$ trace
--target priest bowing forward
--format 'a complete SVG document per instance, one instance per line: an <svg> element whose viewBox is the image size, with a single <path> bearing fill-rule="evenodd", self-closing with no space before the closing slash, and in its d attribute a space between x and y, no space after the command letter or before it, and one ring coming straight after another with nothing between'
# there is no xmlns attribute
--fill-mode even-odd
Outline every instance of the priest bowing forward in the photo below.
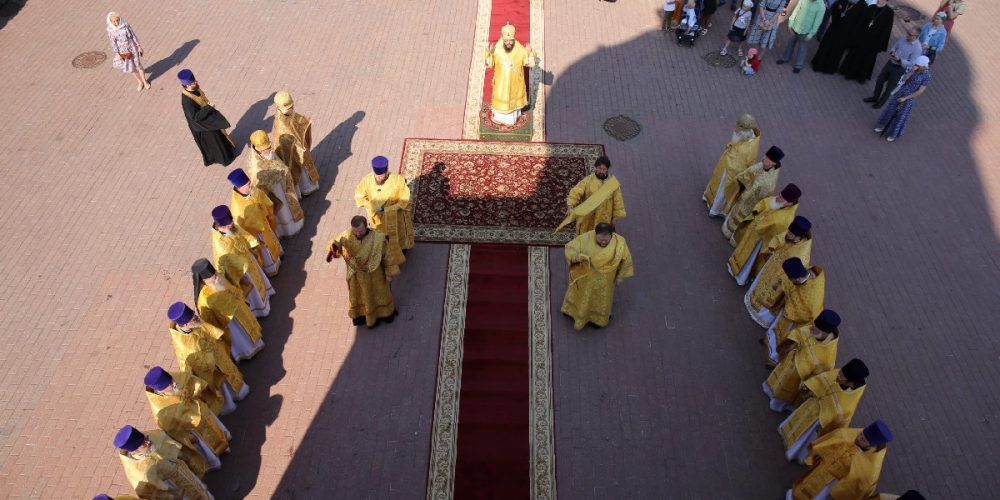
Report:
<svg viewBox="0 0 1000 500"><path fill-rule="evenodd" d="M769 196L758 202L748 217L734 232L730 242L735 248L728 260L727 268L731 276L741 285L746 284L751 274L764 263L757 258L762 254L769 254L779 247L790 225L794 220L798 209L801 191L795 184L789 184L776 196Z"/></svg>
<svg viewBox="0 0 1000 500"><path fill-rule="evenodd" d="M745 113L741 115L738 119L730 141L725 146L725 150L714 168L702 197L709 211L710 216L724 216L729 212L739 193L739 185L735 178L751 165L758 156L761 133L753 116Z"/></svg>
<svg viewBox="0 0 1000 500"><path fill-rule="evenodd" d="M792 489L786 491L786 500L843 499L864 499L871 498L876 489L888 444L893 438L892 432L886 424L879 419L863 429L855 428L838 429L818 439L811 447L806 463L811 469L793 484ZM908 496L907 500L923 499L920 494Z"/></svg>
<svg viewBox="0 0 1000 500"><path fill-rule="evenodd" d="M343 258L346 266L346 274L349 296L349 306L348 315L356 326L365 325L369 328L373 328L377 322L393 323L397 312L393 299L390 284L400 268L391 260L385 235L377 230L369 228L367 221L363 216L356 216L351 219L351 228L342 232L329 241L326 261L330 262L335 258Z"/></svg>
<svg viewBox="0 0 1000 500"><path fill-rule="evenodd" d="M200 456L186 448L159 429L142 432L127 424L116 433L113 442L123 466L127 478L139 498L182 498L186 500L210 500L214 498L189 464L195 464L202 460ZM201 470L205 469L202 461Z"/></svg>
<svg viewBox="0 0 1000 500"><path fill-rule="evenodd" d="M613 225L606 223L599 223L595 229L578 236L565 246L565 255L569 268L568 288L560 312L574 319L574 329L581 330L588 322L603 328L609 323L612 310L614 291L625 279L634 276L633 261L625 238L615 233Z"/></svg>
<svg viewBox="0 0 1000 500"><path fill-rule="evenodd" d="M491 46L485 54L485 63L487 68L494 68L491 104L493 121L509 126L514 124L520 116L522 109L528 105L527 88L525 78L525 67L531 67L535 65L537 56L530 46L523 46L515 39L515 27L508 23L501 28L501 40Z"/></svg>
<svg viewBox="0 0 1000 500"><path fill-rule="evenodd" d="M200 87L193 74L188 68L179 72L177 76L182 86L182 106L189 128L202 155L205 167L217 163L229 165L236 157L234 144L226 131L231 126L223 115L211 105L205 93Z"/></svg>

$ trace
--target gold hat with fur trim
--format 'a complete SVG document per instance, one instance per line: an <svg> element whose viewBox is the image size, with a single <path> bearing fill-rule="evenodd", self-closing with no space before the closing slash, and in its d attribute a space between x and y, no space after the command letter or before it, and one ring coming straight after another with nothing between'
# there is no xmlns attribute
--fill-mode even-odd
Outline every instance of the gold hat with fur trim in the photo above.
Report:
<svg viewBox="0 0 1000 500"><path fill-rule="evenodd" d="M257 130L250 135L250 141L256 151L262 151L271 148L271 143L267 133L262 130Z"/></svg>

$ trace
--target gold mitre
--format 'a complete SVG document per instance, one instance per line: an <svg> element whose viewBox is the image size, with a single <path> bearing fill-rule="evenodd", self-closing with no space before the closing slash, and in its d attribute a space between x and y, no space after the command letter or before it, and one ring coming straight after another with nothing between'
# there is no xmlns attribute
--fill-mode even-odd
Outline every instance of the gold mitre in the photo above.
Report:
<svg viewBox="0 0 1000 500"><path fill-rule="evenodd" d="M274 97L274 103L280 110L284 111L293 106L294 103L291 95L286 91L278 91Z"/></svg>
<svg viewBox="0 0 1000 500"><path fill-rule="evenodd" d="M737 121L737 128L744 130L750 130L755 129L757 125L754 117L747 113L743 113L745 114L740 115Z"/></svg>
<svg viewBox="0 0 1000 500"><path fill-rule="evenodd" d="M501 28L501 38L505 41L513 41L515 38L515 28L509 21Z"/></svg>
<svg viewBox="0 0 1000 500"><path fill-rule="evenodd" d="M262 151L271 148L271 143L267 133L262 130L257 130L250 135L250 141L256 151Z"/></svg>

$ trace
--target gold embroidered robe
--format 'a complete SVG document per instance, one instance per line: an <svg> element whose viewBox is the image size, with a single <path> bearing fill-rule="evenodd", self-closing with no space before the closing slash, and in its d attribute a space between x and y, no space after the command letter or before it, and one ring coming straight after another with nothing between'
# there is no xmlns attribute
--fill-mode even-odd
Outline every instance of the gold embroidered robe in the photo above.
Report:
<svg viewBox="0 0 1000 500"><path fill-rule="evenodd" d="M749 262L757 243L762 243L758 256L762 253L771 253L783 243L789 226L794 219L799 205L795 204L777 209L772 208L771 204L775 197L770 196L757 203L751 214L751 218L741 224L730 241L735 247L728 260L729 268L732 276L737 276L745 265L755 265L758 261Z"/></svg>
<svg viewBox="0 0 1000 500"><path fill-rule="evenodd" d="M819 421L819 436L824 435L833 430L849 426L866 386L863 385L855 389L843 389L836 380L840 370L835 368L816 375L804 381L803 385L812 392L813 396L803 402L778 428L783 440L787 451L815 422Z"/></svg>
<svg viewBox="0 0 1000 500"><path fill-rule="evenodd" d="M816 339L811 332L812 325L807 325L795 329L786 340L795 344L780 360L766 380L774 398L788 402L793 402L799 394L803 381L823 372L833 369L835 362L839 337L831 333L822 341Z"/></svg>
<svg viewBox="0 0 1000 500"><path fill-rule="evenodd" d="M617 234L613 234L608 246L602 247L597 243L595 231L590 231L573 239L565 246L565 255L569 268L569 284L560 311L574 318L574 328L579 331L589 322L601 327L608 325L612 310L614 290L616 286L615 279L632 277L634 273L633 261L625 238ZM578 263L573 262L578 255L584 259Z"/></svg>
<svg viewBox="0 0 1000 500"><path fill-rule="evenodd" d="M296 190L297 184L293 178L290 169L277 157L272 160L266 159L251 147L248 173L251 178L253 186L270 192L273 186L278 185L283 188L286 202L294 222L298 222L304 218L304 213L299 202L299 196ZM280 207L275 207L276 212Z"/></svg>
<svg viewBox="0 0 1000 500"><path fill-rule="evenodd" d="M271 136L276 140L275 153L288 167L296 185L300 183L300 177L304 171L314 183L318 183L319 177L311 151L312 143L312 119L293 110L288 116L279 111L275 113Z"/></svg>
<svg viewBox="0 0 1000 500"><path fill-rule="evenodd" d="M793 257L799 257L804 266L808 267L811 253L812 238L803 238L799 241L792 243L786 241L765 258L756 279L757 283L753 290L748 291L744 298L745 305L753 311L760 311L761 307L766 307L776 315L778 311L773 307L783 295L782 282L786 277L781 264L786 260ZM754 280L754 273L751 273L750 279Z"/></svg>
<svg viewBox="0 0 1000 500"><path fill-rule="evenodd" d="M494 44L493 51L486 54L486 68L494 68L492 86L491 107L499 113L509 113L524 108L528 102L524 67L533 67L535 63L533 55L527 51L521 43L515 40L513 49L508 53L504 47L503 41L499 40Z"/></svg>
<svg viewBox="0 0 1000 500"><path fill-rule="evenodd" d="M723 234L728 240L743 221L750 217L753 210L759 201L773 194L777 184L779 168L764 169L764 162L757 162L735 177L738 192L737 199L728 212L722 228Z"/></svg>
<svg viewBox="0 0 1000 500"><path fill-rule="evenodd" d="M349 294L349 306L348 315L352 320L361 317L365 317L366 326L370 328L375 326L378 319L392 316L396 312L390 286L386 281L386 276L398 275L398 266L392 263L388 254L385 236L379 231L372 229L359 241L349 229L339 234L328 242L327 249L336 256L344 259L346 267L346 276Z"/></svg>
<svg viewBox="0 0 1000 500"><path fill-rule="evenodd" d="M854 442L863 429L857 428L845 428L835 430L817 439L812 445L810 455L806 460L806 464L811 466L810 470L792 485L792 496L793 500L812 500L833 480L839 481L829 491L830 499L866 499L872 496L876 488L887 448L883 445L865 450L860 449Z"/></svg>
<svg viewBox="0 0 1000 500"><path fill-rule="evenodd" d="M202 320L223 331L227 331L231 322L234 318L246 332L254 344L262 339L262 328L257 319L250 310L240 289L233 285L222 277L225 285L224 290L217 290L206 284L201 287L197 303L198 313Z"/></svg>
<svg viewBox="0 0 1000 500"><path fill-rule="evenodd" d="M620 186L611 193L600 190L604 185L613 182L618 185L617 179L611 173L606 180L598 179L595 174L590 174L577 183L570 191L567 197L567 206L576 208L585 202L589 205L600 203L588 213L576 218L576 235L579 236L595 229L596 225L600 223L611 223L626 216L622 194ZM594 196L599 196L600 198L590 199Z"/></svg>
<svg viewBox="0 0 1000 500"><path fill-rule="evenodd" d="M178 380L175 373L171 372L177 382L177 392L172 395L162 395L147 387L144 392L149 402L153 417L158 427L164 431L174 440L195 452L197 444L191 431L197 432L206 445L218 456L225 452L229 447L228 439L224 430L220 427L214 414L207 404L185 389Z"/></svg>
<svg viewBox="0 0 1000 500"><path fill-rule="evenodd" d="M210 496L198 477L189 466L189 462L196 462L202 460L201 469L205 470L203 460L196 452L184 452L181 444L173 440L164 432L160 430L143 431L154 447L144 458L133 458L121 449L117 451L124 468L127 478L139 497L149 499L173 499L178 495L187 500L208 500Z"/></svg>
<svg viewBox="0 0 1000 500"><path fill-rule="evenodd" d="M275 263L280 264L280 259L283 254L283 249L275 232L276 223L272 202L266 190L252 186L250 195L244 196L233 188L230 203L230 210L236 225L251 235L257 238L259 242L264 244ZM261 253L255 252L259 265L263 268L267 266Z"/></svg>
<svg viewBox="0 0 1000 500"><path fill-rule="evenodd" d="M787 279L783 281L784 297L783 313L775 325L775 334L778 345L784 341L792 330L796 327L811 324L823 309L825 293L825 273L820 266L815 265L808 268L815 276L801 285L796 284Z"/></svg>
<svg viewBox="0 0 1000 500"><path fill-rule="evenodd" d="M170 322L169 328L173 345L181 370L188 371L207 382L221 392L224 382L228 382L233 391L238 393L243 387L244 383L243 376L231 358L230 349L224 340L226 332L203 321L200 326L193 329L190 333L186 333L179 329L174 322Z"/></svg>
<svg viewBox="0 0 1000 500"><path fill-rule="evenodd" d="M728 142L723 153L714 168L703 195L703 199L710 210L721 184L725 194L726 204L722 214L727 213L738 194L738 187L734 178L753 163L758 154L761 134L759 129L754 129L754 137L747 140L740 141L736 143Z"/></svg>
<svg viewBox="0 0 1000 500"><path fill-rule="evenodd" d="M228 255L233 255L240 259L246 260L245 271L249 276L254 286L263 297L267 292L262 269L259 265L251 264L259 260L253 248L260 245L257 238L234 224L232 228L233 232L230 236L224 234L213 227L212 232L212 256L213 264L217 269L224 268L220 263L223 256Z"/></svg>
<svg viewBox="0 0 1000 500"><path fill-rule="evenodd" d="M375 228L386 236L390 261L397 267L405 262L403 251L414 247L414 238L410 194L405 178L401 175L390 173L381 185L376 182L375 173L369 173L362 178L355 190L355 199L357 206L365 209Z"/></svg>

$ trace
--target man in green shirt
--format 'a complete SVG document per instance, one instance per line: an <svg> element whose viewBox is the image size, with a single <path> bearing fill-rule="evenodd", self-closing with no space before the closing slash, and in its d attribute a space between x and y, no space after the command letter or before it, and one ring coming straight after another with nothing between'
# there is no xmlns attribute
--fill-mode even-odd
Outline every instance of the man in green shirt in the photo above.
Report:
<svg viewBox="0 0 1000 500"><path fill-rule="evenodd" d="M785 50L781 59L776 61L778 65L791 61L793 56L793 51L795 56L793 72L798 74L804 64L807 53L807 44L816 34L822 22L827 7L823 0L799 0L788 19L787 25L789 33L794 37L786 42Z"/></svg>

